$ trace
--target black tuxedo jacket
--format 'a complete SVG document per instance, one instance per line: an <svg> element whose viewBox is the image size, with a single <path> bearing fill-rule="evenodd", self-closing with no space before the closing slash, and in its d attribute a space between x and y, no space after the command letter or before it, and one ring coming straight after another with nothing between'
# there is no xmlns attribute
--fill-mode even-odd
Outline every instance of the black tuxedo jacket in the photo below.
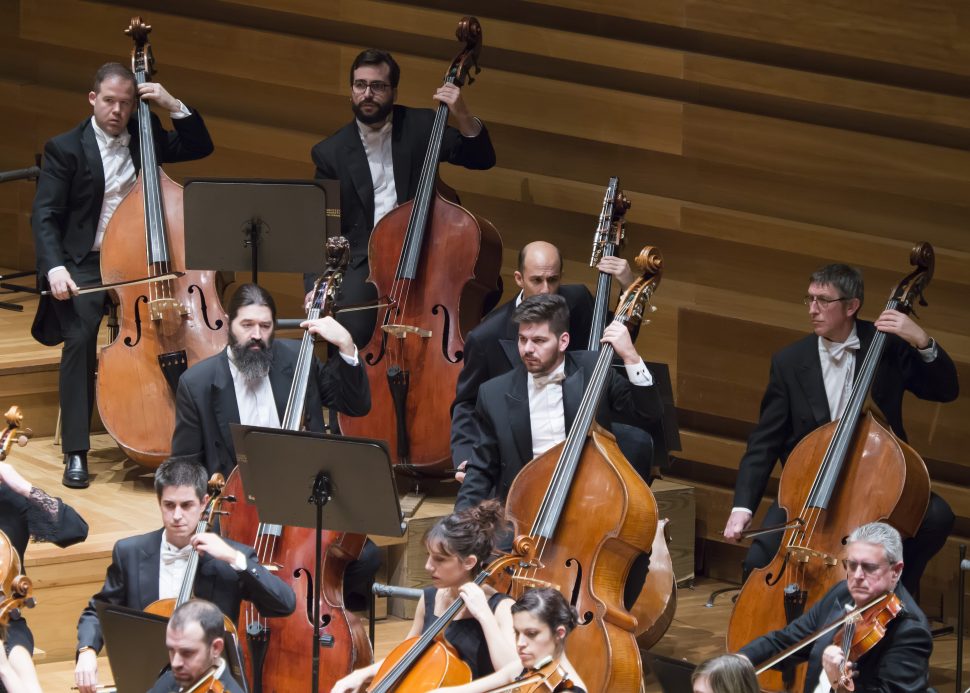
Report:
<svg viewBox="0 0 970 693"><path fill-rule="evenodd" d="M92 599L82 613L78 623L78 649L88 646L100 651L104 643L94 601L100 601L141 610L158 599L159 566L161 541L164 528L152 532L123 539L115 544L103 587ZM231 565L207 555L200 556L194 587L194 596L214 603L235 622L238 618L240 603L243 599L253 602L263 617L278 617L288 615L294 611L297 602L293 590L259 563L253 548L227 540L229 545L243 552L246 557L247 569L238 573Z"/></svg>
<svg viewBox="0 0 970 693"><path fill-rule="evenodd" d="M895 591L905 607L888 625L884 638L856 662L859 674L855 682L855 690L861 693L867 692L922 693L928 689L929 660L933 645L927 620L909 593L900 583ZM756 666L844 615L846 605L853 602L848 590L847 583L843 581L834 587L807 612L784 628L767 634L753 641L741 649L740 653L746 655ZM822 651L833 642L830 636L818 639L810 648L806 647L800 654L793 655L791 659L797 662L809 662L804 693L811 693L818 684L822 670L821 661Z"/></svg>
<svg viewBox="0 0 970 693"><path fill-rule="evenodd" d="M341 192L341 231L351 244L351 265L358 266L367 261L369 236L374 226L374 189L369 166L360 136L356 118L335 133L312 148L311 155L316 168L315 178L339 179ZM393 107L392 126L392 153L394 176L398 205L413 198L416 192L436 112L431 109L411 108L397 105ZM489 169L496 163L495 152L485 126L477 137L467 138L450 125L445 131L439 160L471 169Z"/></svg>
<svg viewBox="0 0 970 693"><path fill-rule="evenodd" d="M148 693L178 693L181 689L180 685L176 682L171 669L167 669L160 677ZM223 684L224 689L230 693L244 693L243 689L233 677L227 665L218 680Z"/></svg>
<svg viewBox="0 0 970 693"><path fill-rule="evenodd" d="M475 404L479 389L485 382L510 371L521 363L517 345L518 327L511 319L516 304L514 299L495 309L477 326L469 332L464 342L463 365L457 383L455 400L452 405L451 449L455 466L472 458L473 447L478 437L477 424L475 418ZM566 300L570 313L570 351L585 350L588 342L593 310L593 297L585 285L560 285L558 293Z"/></svg>
<svg viewBox="0 0 970 693"><path fill-rule="evenodd" d="M227 354L225 349L188 369L180 378L176 396L176 422L172 443L172 456L204 454L204 464L210 473L220 472L227 476L236 466L235 452L229 427L229 423L239 423L240 417ZM307 387L305 411L308 431L324 431L322 408L327 405L351 416L362 416L370 412L371 400L367 376L362 365L350 366L336 353L325 365L314 359ZM279 417L283 419L298 356L300 343L295 340L274 340L272 349L273 359L269 377Z"/></svg>
<svg viewBox="0 0 970 693"><path fill-rule="evenodd" d="M49 270L70 260L78 264L91 252L100 218L105 186L103 165L91 119L87 118L75 128L52 138L45 145L42 169L34 199L31 222L34 237L38 278L42 288L46 288L46 277ZM164 130L158 117L152 114L152 126L158 162L162 164L203 158L213 151L213 145L201 116L196 110L189 117L172 120L175 130ZM36 339L51 346L60 342L59 326L50 309L51 297L42 297L33 330ZM136 171L140 169L140 145L137 127L137 118L133 117L127 126L131 136L129 148Z"/></svg>
<svg viewBox="0 0 970 693"><path fill-rule="evenodd" d="M811 334L772 356L768 387L762 400L759 421L749 438L746 451L741 461L735 489L734 506L756 510L777 460L784 462L798 442L809 433L832 420L825 390L818 350L818 336ZM956 399L959 391L956 369L951 359L939 345L936 360L925 363L916 349L895 335L887 335L886 346L874 380L871 396L896 435L906 441L902 418L903 393L908 390L921 399L944 402ZM857 375L876 332L872 322L856 320L860 348L855 358Z"/></svg>
<svg viewBox="0 0 970 693"><path fill-rule="evenodd" d="M513 481L523 466L533 459L530 415L527 384L527 372L521 364L513 370L489 381L480 388L475 411L479 422L479 435L456 501L456 510L472 507L493 496L504 502ZM660 420L663 414L663 404L655 386L633 386L626 377L611 369L611 376L597 415L597 421L608 429L613 420L641 427L647 422ZM568 435L599 356L597 352L577 351L566 353L565 378L562 384L565 427Z"/></svg>

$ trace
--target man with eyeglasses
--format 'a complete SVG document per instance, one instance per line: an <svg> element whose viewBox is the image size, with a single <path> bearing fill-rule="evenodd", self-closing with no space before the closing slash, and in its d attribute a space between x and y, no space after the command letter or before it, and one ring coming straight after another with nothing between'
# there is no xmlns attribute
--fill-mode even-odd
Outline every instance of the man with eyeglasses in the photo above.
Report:
<svg viewBox="0 0 970 693"><path fill-rule="evenodd" d="M781 350L772 357L768 386L762 401L759 422L751 434L738 472L732 511L724 529L725 539L738 541L758 506L776 461L784 462L799 441L820 426L842 417L856 376L877 330L889 334L870 394L896 436L906 441L902 417L903 393L908 390L921 399L943 402L955 400L959 390L955 366L942 347L906 314L893 310L884 310L874 323L856 318L864 299L863 277L858 269L842 264L830 264L813 273L805 300L814 333ZM904 543L906 569L901 579L910 592L918 596L919 579L931 557L942 548L954 522L953 512L942 498L933 493L921 529ZM780 532L755 537L743 564L745 573L768 564L777 552L781 539ZM786 513L774 502L761 525L768 527L785 523Z"/></svg>
<svg viewBox="0 0 970 693"><path fill-rule="evenodd" d="M902 604L902 610L887 624L885 634L878 644L846 667L848 673L853 676L855 691L927 691L932 638L927 619L900 580L904 565L902 542L899 533L886 523L874 522L859 527L850 534L843 563L846 579L835 586L806 613L782 629L768 633L743 647L739 653L750 659L756 666L842 617L850 610L868 605L883 595L894 592ZM790 658L798 662L809 662L804 693L825 693L837 687L843 663L842 648L832 644L832 634L820 638Z"/></svg>
<svg viewBox="0 0 970 693"><path fill-rule="evenodd" d="M351 259L342 284L342 303L352 304L376 299L373 285L365 283L369 273L368 246L371 231L388 212L415 196L435 117L435 110L395 105L401 70L389 52L369 48L357 56L350 69L351 106L355 119L312 148L311 155L316 168L316 179L339 179L341 186L341 231L351 244ZM451 119L457 127L446 127L438 160L472 169L488 169L495 165L495 152L484 124L470 112L458 86L443 83L432 96L434 100L449 107ZM358 346L365 345L373 333L376 311L355 311L341 314L338 320L348 328ZM307 274L304 288L309 292L315 276Z"/></svg>

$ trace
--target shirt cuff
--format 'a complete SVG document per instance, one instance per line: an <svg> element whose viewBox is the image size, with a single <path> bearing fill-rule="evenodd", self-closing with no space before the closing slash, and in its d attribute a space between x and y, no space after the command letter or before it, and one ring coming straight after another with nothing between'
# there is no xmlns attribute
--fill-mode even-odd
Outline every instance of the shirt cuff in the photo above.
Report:
<svg viewBox="0 0 970 693"><path fill-rule="evenodd" d="M938 357L938 348L935 339L931 338L928 346L923 349L917 349L921 359L926 363L931 363Z"/></svg>
<svg viewBox="0 0 970 693"><path fill-rule="evenodd" d="M179 102L179 110L170 112L170 117L173 119L180 119L191 116L192 113L185 105L180 99Z"/></svg>
<svg viewBox="0 0 970 693"><path fill-rule="evenodd" d="M624 365L627 375L631 383L636 386L652 386L654 382L652 375L641 358L640 363L633 365Z"/></svg>
<svg viewBox="0 0 970 693"><path fill-rule="evenodd" d="M343 361L349 365L355 367L359 365L358 350L355 344L353 357L345 355L343 352L338 352Z"/></svg>
<svg viewBox="0 0 970 693"><path fill-rule="evenodd" d="M242 552L237 550L236 557L232 563L231 567L238 572L242 572L246 571L247 567L247 561L245 556Z"/></svg>
<svg viewBox="0 0 970 693"><path fill-rule="evenodd" d="M50 278L52 273L56 271L62 270L66 270L66 266L62 265L54 267L48 271L47 276L48 282L50 282Z"/></svg>
<svg viewBox="0 0 970 693"><path fill-rule="evenodd" d="M735 512L744 512L750 514L748 515L753 515L753 511L747 508L741 507L733 507L732 509L732 513Z"/></svg>
<svg viewBox="0 0 970 693"><path fill-rule="evenodd" d="M473 116L473 120L477 122L479 127L477 132L473 135L465 135L462 132L462 136L466 139L473 139L478 137L484 129L484 125L480 118Z"/></svg>

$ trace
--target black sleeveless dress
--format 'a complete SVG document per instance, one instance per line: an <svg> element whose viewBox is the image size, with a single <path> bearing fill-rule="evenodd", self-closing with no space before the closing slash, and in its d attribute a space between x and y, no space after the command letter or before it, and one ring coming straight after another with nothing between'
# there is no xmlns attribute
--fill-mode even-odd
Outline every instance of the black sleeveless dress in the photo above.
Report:
<svg viewBox="0 0 970 693"><path fill-rule="evenodd" d="M444 635L447 640L457 651L462 660L469 665L474 680L492 673L494 669L483 632L477 619L470 617L451 621L445 630ZM423 589L425 604L423 632L428 630L437 618L434 613L435 599L437 589L433 587ZM487 601L493 613L501 602L512 597L501 593L494 593Z"/></svg>

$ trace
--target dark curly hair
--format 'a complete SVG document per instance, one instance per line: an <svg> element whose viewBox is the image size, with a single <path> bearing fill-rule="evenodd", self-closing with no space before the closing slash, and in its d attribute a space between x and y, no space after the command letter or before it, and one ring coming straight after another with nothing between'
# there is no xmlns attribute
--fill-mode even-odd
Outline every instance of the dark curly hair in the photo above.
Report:
<svg viewBox="0 0 970 693"><path fill-rule="evenodd" d="M483 570L494 549L496 537L503 532L507 524L502 505L496 500L487 500L476 507L456 512L438 521L426 534L424 539L426 546L437 545L443 553L463 559L473 555L477 560L474 575Z"/></svg>

